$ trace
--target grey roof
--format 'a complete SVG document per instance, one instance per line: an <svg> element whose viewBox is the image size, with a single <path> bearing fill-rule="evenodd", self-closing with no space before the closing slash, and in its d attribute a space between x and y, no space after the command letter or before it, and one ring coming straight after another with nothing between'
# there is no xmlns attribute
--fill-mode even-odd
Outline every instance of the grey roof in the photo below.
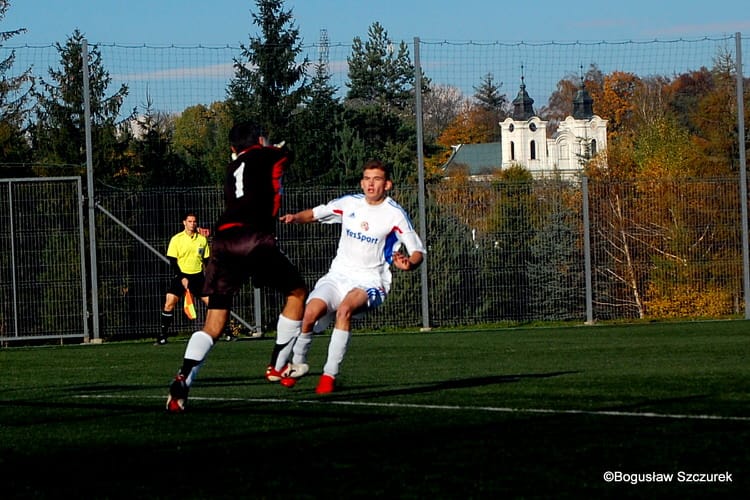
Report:
<svg viewBox="0 0 750 500"><path fill-rule="evenodd" d="M502 144L499 142L475 144L462 144L453 153L443 167L444 170L448 170L453 166L463 166L467 167L469 171L469 175L485 175L501 168L502 164Z"/></svg>

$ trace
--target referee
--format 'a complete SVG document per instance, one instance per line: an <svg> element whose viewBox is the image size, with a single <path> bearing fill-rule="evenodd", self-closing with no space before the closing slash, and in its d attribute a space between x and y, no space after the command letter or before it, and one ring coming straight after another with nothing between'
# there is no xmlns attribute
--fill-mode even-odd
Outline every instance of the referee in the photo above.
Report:
<svg viewBox="0 0 750 500"><path fill-rule="evenodd" d="M203 272L205 264L210 254L208 241L203 230L198 230L198 223L196 213L188 212L183 218L184 231L176 234L171 238L168 246L167 255L172 273L172 278L166 293L166 297L161 316L161 322L160 331L156 340L156 345L163 345L167 343L168 331L174 320L174 309L188 288L195 297L200 297L203 302L207 304L208 298L203 294L204 276Z"/></svg>

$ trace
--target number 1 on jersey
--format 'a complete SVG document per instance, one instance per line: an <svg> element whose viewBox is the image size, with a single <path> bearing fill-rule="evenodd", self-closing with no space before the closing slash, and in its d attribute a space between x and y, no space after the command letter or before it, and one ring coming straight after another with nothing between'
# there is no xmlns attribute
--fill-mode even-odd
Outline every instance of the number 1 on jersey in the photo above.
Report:
<svg viewBox="0 0 750 500"><path fill-rule="evenodd" d="M235 197L238 199L244 196L244 186L243 177L245 165L243 161L238 168L234 171L233 175L235 179Z"/></svg>

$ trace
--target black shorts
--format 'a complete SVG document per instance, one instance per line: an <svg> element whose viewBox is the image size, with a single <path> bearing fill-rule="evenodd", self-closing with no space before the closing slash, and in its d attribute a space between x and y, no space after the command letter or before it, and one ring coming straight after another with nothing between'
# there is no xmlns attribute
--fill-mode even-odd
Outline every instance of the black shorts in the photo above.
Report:
<svg viewBox="0 0 750 500"><path fill-rule="evenodd" d="M185 289L182 283L182 278L185 277L188 279L188 288L195 297L200 297L204 296L203 291L205 279L203 273L196 274L185 274L174 277L171 281L167 290L167 293L181 297L185 294Z"/></svg>
<svg viewBox="0 0 750 500"><path fill-rule="evenodd" d="M241 226L215 232L211 245L211 255L205 271L206 280L203 295L216 295L233 296L250 278L255 288L270 287L286 295L292 291L306 286L303 277L278 246L274 235L270 234L251 232Z"/></svg>

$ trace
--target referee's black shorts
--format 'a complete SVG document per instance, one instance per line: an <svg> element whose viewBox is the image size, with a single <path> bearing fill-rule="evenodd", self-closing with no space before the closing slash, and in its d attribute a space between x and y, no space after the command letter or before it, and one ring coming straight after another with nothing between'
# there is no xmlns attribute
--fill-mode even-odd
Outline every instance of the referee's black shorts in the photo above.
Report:
<svg viewBox="0 0 750 500"><path fill-rule="evenodd" d="M185 292L185 289L182 283L182 278L184 277L188 279L188 288L195 297L200 297L204 296L203 291L205 279L203 273L199 273L195 274L185 274L173 277L166 292L175 295L179 297L183 296Z"/></svg>

